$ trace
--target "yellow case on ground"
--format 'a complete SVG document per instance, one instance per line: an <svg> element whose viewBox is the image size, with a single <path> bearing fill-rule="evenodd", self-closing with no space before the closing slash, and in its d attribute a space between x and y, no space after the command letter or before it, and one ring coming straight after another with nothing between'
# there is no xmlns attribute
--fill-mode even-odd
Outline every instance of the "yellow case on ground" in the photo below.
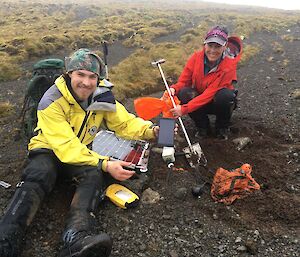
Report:
<svg viewBox="0 0 300 257"><path fill-rule="evenodd" d="M139 197L133 192L124 186L123 186L119 184L111 184L106 190L106 196L116 205L124 209L135 207L137 206L139 201Z"/></svg>

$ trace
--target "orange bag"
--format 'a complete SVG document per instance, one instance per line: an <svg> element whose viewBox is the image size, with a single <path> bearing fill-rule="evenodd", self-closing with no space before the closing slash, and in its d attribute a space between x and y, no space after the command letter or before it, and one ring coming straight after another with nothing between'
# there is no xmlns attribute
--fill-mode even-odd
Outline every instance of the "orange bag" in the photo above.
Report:
<svg viewBox="0 0 300 257"><path fill-rule="evenodd" d="M164 118L174 118L173 114L169 111L174 108L170 97L168 93L168 91L165 91L162 97L162 100L165 102L166 106L162 112ZM180 101L177 96L173 96L174 101L176 105L179 105L180 103Z"/></svg>
<svg viewBox="0 0 300 257"><path fill-rule="evenodd" d="M159 115L165 107L165 102L157 98L149 97L142 97L134 100L134 104L135 110L138 116L146 120L149 120Z"/></svg>
<svg viewBox="0 0 300 257"><path fill-rule="evenodd" d="M138 116L146 120L149 120L157 116L161 113L163 114L163 117L168 118L174 118L171 112L170 111L173 107L171 100L167 92L167 90L163 95L162 99L150 97L144 97L138 98L134 100L134 104L135 110ZM179 100L175 95L174 100L176 104L176 105L181 104Z"/></svg>
<svg viewBox="0 0 300 257"><path fill-rule="evenodd" d="M214 201L221 202L227 205L229 205L237 199L241 199L245 197L254 191L260 189L260 185L253 179L251 175L252 169L251 165L247 164L243 164L241 167L234 170L229 171L222 168L218 168L214 177L211 189L211 196Z"/></svg>

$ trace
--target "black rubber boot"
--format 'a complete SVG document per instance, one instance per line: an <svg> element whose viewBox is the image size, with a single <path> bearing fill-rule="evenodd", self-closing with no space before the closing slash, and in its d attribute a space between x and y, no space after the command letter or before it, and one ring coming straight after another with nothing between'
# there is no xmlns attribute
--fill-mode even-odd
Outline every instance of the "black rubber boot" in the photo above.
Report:
<svg viewBox="0 0 300 257"><path fill-rule="evenodd" d="M64 245L58 257L105 257L109 256L112 248L112 239L104 232L96 233L92 230L95 226L95 217L94 213L99 205L102 185L102 174L95 169L93 170L89 170L79 177L75 178L79 183L72 201L66 224L66 228L63 237Z"/></svg>
<svg viewBox="0 0 300 257"><path fill-rule="evenodd" d="M97 235L90 235L85 231L79 231L67 230L64 235L64 245L58 257L107 257L110 255L112 247L112 241L110 237L105 233L101 233Z"/></svg>
<svg viewBox="0 0 300 257"><path fill-rule="evenodd" d="M216 134L217 138L221 139L228 140L228 139L230 135L230 128L217 128L216 130Z"/></svg>
<svg viewBox="0 0 300 257"><path fill-rule="evenodd" d="M22 229L17 225L3 225L3 223L0 227L0 256L3 257L17 257L20 255L22 242L23 241L24 233Z"/></svg>
<svg viewBox="0 0 300 257"><path fill-rule="evenodd" d="M40 204L41 200L41 194L37 194L37 186L33 183L23 183L16 191L0 222L0 257L16 257L20 255L21 249L22 244L26 229L31 222Z"/></svg>

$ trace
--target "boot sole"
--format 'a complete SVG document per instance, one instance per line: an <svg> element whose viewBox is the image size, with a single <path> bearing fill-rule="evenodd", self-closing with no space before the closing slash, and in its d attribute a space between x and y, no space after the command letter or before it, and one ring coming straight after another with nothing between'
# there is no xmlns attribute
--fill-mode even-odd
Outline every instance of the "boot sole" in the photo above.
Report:
<svg viewBox="0 0 300 257"><path fill-rule="evenodd" d="M82 248L80 251L69 253L68 249L67 249L63 252L60 253L59 257L107 257L110 255L112 247L112 242L109 236L105 235L101 234L103 235L98 235L96 239L97 239L96 242L91 243Z"/></svg>

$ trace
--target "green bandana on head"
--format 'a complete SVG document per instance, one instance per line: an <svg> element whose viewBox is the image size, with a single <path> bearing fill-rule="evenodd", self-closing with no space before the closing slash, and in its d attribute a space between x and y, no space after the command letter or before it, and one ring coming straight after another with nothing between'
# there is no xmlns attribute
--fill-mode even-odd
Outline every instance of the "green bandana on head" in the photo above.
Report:
<svg viewBox="0 0 300 257"><path fill-rule="evenodd" d="M105 73L104 64L101 58L96 54L88 49L80 49L75 52L69 57L66 57L65 60L66 71L69 72L77 70L85 70L90 71L98 75L99 78L102 79L105 77Z"/></svg>

